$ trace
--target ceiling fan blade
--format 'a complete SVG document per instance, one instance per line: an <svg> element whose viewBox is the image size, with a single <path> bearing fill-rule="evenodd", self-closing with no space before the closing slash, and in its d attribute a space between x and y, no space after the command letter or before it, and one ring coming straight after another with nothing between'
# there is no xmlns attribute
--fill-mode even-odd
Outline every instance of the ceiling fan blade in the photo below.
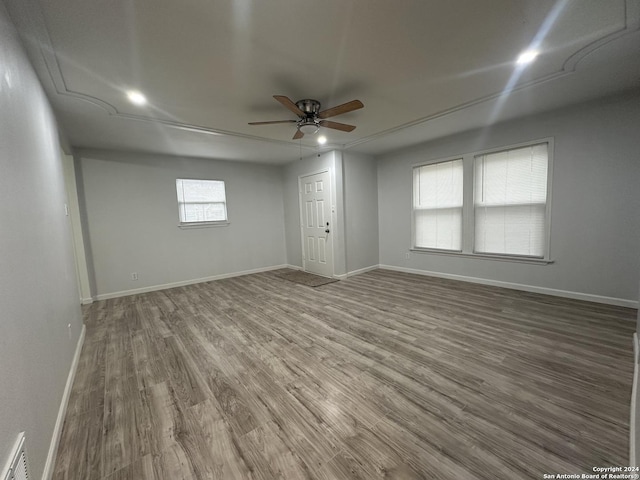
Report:
<svg viewBox="0 0 640 480"><path fill-rule="evenodd" d="M323 119L339 115L353 111L364 107L363 103L358 100L354 100L343 104L323 111L318 114L318 118Z"/></svg>
<svg viewBox="0 0 640 480"><path fill-rule="evenodd" d="M273 121L253 122L249 122L249 125L260 125L275 124L292 123L296 123L296 120L284 120L280 121Z"/></svg>
<svg viewBox="0 0 640 480"><path fill-rule="evenodd" d="M288 97L280 95L274 95L273 98L280 102L284 106L295 114L300 117L305 117L305 113L297 107L297 105L291 100Z"/></svg>
<svg viewBox="0 0 640 480"><path fill-rule="evenodd" d="M293 137L294 140L301 139L304 135L304 133L299 130L297 130Z"/></svg>
<svg viewBox="0 0 640 480"><path fill-rule="evenodd" d="M319 124L324 127L338 130L346 132L350 132L354 130L357 126L342 123L325 120L320 120Z"/></svg>

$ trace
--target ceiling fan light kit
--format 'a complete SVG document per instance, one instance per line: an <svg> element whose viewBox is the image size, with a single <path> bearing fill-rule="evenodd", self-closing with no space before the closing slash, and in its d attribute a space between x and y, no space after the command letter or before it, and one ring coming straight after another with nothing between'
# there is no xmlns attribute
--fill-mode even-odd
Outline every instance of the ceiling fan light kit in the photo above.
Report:
<svg viewBox="0 0 640 480"><path fill-rule="evenodd" d="M360 100L354 100L346 103L320 112L321 105L319 101L312 99L305 99L294 102L285 96L279 95L274 95L274 98L287 108L298 116L298 120L286 120L255 122L250 122L249 125L281 124L282 123L296 123L297 130L293 138L294 140L302 138L305 134L312 135L318 132L321 127L329 128L351 133L356 128L355 126L326 120L324 119L353 111L365 107Z"/></svg>
<svg viewBox="0 0 640 480"><path fill-rule="evenodd" d="M308 135L312 135L318 132L320 126L317 122L302 120L299 121L297 126L298 130L304 134Z"/></svg>

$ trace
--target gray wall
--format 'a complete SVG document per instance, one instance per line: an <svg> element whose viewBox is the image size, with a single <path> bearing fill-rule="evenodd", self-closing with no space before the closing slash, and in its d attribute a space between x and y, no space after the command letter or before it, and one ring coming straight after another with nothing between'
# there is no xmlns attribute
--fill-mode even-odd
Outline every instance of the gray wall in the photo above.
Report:
<svg viewBox="0 0 640 480"><path fill-rule="evenodd" d="M334 245L334 275L342 275L347 272L345 238L344 191L344 184L342 166L342 153L335 151L331 151L305 158L298 161L291 162L283 167L283 189L287 263L293 266L303 267L302 257L298 179L301 176L320 172L325 170L330 172L332 205L335 209L332 220L333 226L332 230Z"/></svg>
<svg viewBox="0 0 640 480"><path fill-rule="evenodd" d="M623 95L494 126L486 129L463 133L384 155L379 158L378 178L380 263L393 266L500 281L635 301L638 297L640 258L638 254L638 240L640 232L640 189L637 184L640 177L640 94ZM412 253L410 260L404 257L410 246L411 165L420 162L537 139L555 137L550 251L555 263L547 266L419 253Z"/></svg>
<svg viewBox="0 0 640 480"><path fill-rule="evenodd" d="M378 197L377 174L377 163L373 157L365 155L348 152L343 152L345 214L346 234L347 272L351 272L377 265L379 261L378 220Z"/></svg>
<svg viewBox="0 0 640 480"><path fill-rule="evenodd" d="M284 220L281 167L245 163L116 152L84 150L78 152L82 185L79 189L80 201L83 205L93 288L93 295L103 296L138 289L175 283L281 265L285 263ZM175 186L176 178L220 179L225 181L230 226L182 229L178 228L178 211ZM138 281L131 280L131 272L138 272Z"/></svg>
<svg viewBox="0 0 640 480"><path fill-rule="evenodd" d="M0 2L0 183L0 307L0 443L0 470L4 467L19 432L25 431L32 477L39 479L42 475L65 385L82 325L69 221L64 212L65 196L64 181L56 125L46 98L22 49L16 32L9 20L4 4Z"/></svg>

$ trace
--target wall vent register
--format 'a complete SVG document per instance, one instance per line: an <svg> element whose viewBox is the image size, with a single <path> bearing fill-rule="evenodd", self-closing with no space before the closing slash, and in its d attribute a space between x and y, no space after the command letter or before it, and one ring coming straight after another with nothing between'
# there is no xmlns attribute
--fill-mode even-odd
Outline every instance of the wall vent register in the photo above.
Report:
<svg viewBox="0 0 640 480"><path fill-rule="evenodd" d="M4 475L1 480L28 480L33 477L29 476L29 471L25 446L25 435L23 431L19 436L11 456Z"/></svg>

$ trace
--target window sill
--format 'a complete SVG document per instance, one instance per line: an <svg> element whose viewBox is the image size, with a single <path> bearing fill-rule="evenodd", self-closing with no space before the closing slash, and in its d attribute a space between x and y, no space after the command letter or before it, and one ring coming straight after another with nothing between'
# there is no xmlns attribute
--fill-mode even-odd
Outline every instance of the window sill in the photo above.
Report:
<svg viewBox="0 0 640 480"><path fill-rule="evenodd" d="M200 228L221 227L225 227L230 225L230 222L194 222L192 223L182 223L178 224L178 228L183 229L196 229Z"/></svg>
<svg viewBox="0 0 640 480"><path fill-rule="evenodd" d="M532 264L546 265L554 263L554 260L541 258L535 258L512 256L471 253L467 253L452 251L416 248L415 247L410 249L411 252L461 257L485 260L503 261L510 262Z"/></svg>

